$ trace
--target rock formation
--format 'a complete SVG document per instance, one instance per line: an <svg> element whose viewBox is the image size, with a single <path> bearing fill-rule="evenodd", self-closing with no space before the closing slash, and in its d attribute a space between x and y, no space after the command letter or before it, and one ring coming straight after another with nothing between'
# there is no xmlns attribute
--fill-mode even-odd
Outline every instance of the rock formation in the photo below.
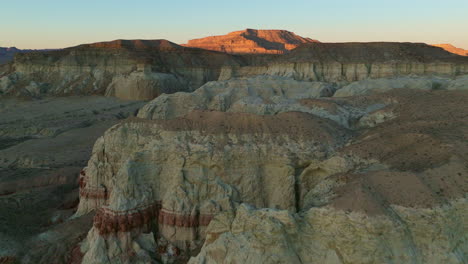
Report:
<svg viewBox="0 0 468 264"><path fill-rule="evenodd" d="M180 46L167 41L120 40L79 46L58 51L17 55L13 61L0 67L0 262L43 263L405 263L468 263L467 201L468 147L467 139L468 59L425 44L405 43L305 43L284 54L232 54ZM258 37L273 40L273 35L257 33ZM152 100L146 103L114 98Z"/></svg>
<svg viewBox="0 0 468 264"><path fill-rule="evenodd" d="M117 40L109 42L87 44L61 50L37 53L18 54L12 64L4 66L0 71L0 94L19 96L68 95L85 95L96 94L114 96L124 99L143 100L152 99L162 93L194 90L206 82L217 79L222 65L237 64L235 59L225 54L183 47L165 40Z"/></svg>
<svg viewBox="0 0 468 264"><path fill-rule="evenodd" d="M458 48L450 44L432 44L432 46L440 47L449 52L463 56L468 56L468 50L463 50L465 49Z"/></svg>
<svg viewBox="0 0 468 264"><path fill-rule="evenodd" d="M197 39L189 40L188 43L183 46L200 48L210 50L239 54L283 54L290 50L291 50L304 43L313 43L319 41L308 38L304 38L286 30L267 30L245 29L246 30L232 32L226 35L217 36L213 36Z"/></svg>
<svg viewBox="0 0 468 264"><path fill-rule="evenodd" d="M104 212L96 214L94 228L101 237L109 232L113 234L121 232L127 233L139 230L133 237L152 226L151 230L185 253L184 257L201 246L204 236L204 229L214 215L221 211L232 211L240 201L247 201L261 207L275 207L295 211L297 207L295 192L294 168L316 155L321 155L344 142L344 130L331 122L303 113L285 113L274 116L260 116L249 114L232 114L221 112L195 111L184 117L168 120L130 120L108 132L95 145L92 157L85 171L85 187L94 190L100 186L109 193L108 198L82 197L77 213L81 215L98 208ZM115 175L112 171L114 166L102 159L115 161L122 166ZM113 252L103 244L99 250L112 259ZM281 124L296 123L301 125L284 130ZM119 155L110 149L122 149ZM263 190L260 196L254 189ZM146 137L138 136L145 130ZM88 249L90 254L97 249ZM244 163L248 155L249 163ZM96 242L86 241L92 245Z"/></svg>
<svg viewBox="0 0 468 264"><path fill-rule="evenodd" d="M437 77L403 77L391 78L371 79L367 79L351 83L337 90L334 96L337 97L341 97L361 95L367 95L373 93L380 93L396 89L406 88L407 89L432 90L458 90L467 89L468 85L468 75L462 75L453 79Z"/></svg>
<svg viewBox="0 0 468 264"><path fill-rule="evenodd" d="M302 81L314 81L329 82L343 85L355 81L371 78L385 78L412 75L424 76L433 75L444 77L452 77L468 73L468 58L449 53L439 48L423 44L407 43L305 43L284 55L266 54L252 54L236 55L194 48L183 47L165 40L117 40L117 41L88 44L56 51L26 53L17 55L15 61L0 67L0 96L17 96L30 97L76 95L103 95L135 100L151 100L163 93L172 93L182 91L193 91L209 81L264 75L287 77Z"/></svg>
<svg viewBox="0 0 468 264"><path fill-rule="evenodd" d="M346 115L348 111L340 110L341 107L336 105L330 101L323 101L322 105L315 107L310 107L303 104L301 99L307 99L332 96L336 88L334 85L328 83L297 81L289 78L270 76L256 76L258 77L234 79L227 81L216 81L207 83L192 93L187 93L181 92L173 94L164 94L145 105L139 112L138 117L149 119L170 119L187 115L191 110L205 110L229 112L246 112L261 115L272 115L284 112L299 111L313 113L316 115L336 121L345 126L352 117ZM327 111L329 107L334 107L333 111Z"/></svg>
<svg viewBox="0 0 468 264"><path fill-rule="evenodd" d="M297 80L345 83L371 78L387 78L399 76L416 75L455 76L468 73L468 62L466 57L459 56L429 45L416 43L409 43L375 42L373 43L319 43L303 44L289 53L279 57L266 64L261 64L242 66L227 66L223 68L219 80L225 80L237 77L243 77L254 76L263 74L290 77Z"/></svg>
<svg viewBox="0 0 468 264"><path fill-rule="evenodd" d="M249 79L238 79L208 83L193 93L179 93L158 97L140 111L137 119L130 119L110 129L97 141L87 167L83 170L82 191L89 195L82 195L76 216L95 211L94 225L80 247L84 263L111 263L121 261L148 261L155 258L164 262L187 261L191 255L190 263L214 263L247 261L253 263L271 263L308 262L317 259L324 263L361 261L371 263L399 259L403 262L435 262L458 263L466 260L466 237L462 223L468 212L463 198L468 187L463 179L468 175L464 139L466 118L462 112L467 96L465 91L398 88L358 97L323 98L331 95L332 87L324 83L304 83L283 78L263 76ZM364 246L356 248L354 239L358 239ZM258 111L270 107L276 111ZM432 107L422 112L428 104Z"/></svg>

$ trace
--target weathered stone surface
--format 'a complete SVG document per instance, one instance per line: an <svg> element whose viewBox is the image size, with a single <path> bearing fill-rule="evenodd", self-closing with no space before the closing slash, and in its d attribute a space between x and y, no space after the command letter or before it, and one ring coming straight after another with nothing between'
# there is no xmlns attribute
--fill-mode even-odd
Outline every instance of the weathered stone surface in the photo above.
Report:
<svg viewBox="0 0 468 264"><path fill-rule="evenodd" d="M467 89L468 85L468 75L463 75L452 79L433 77L402 77L387 79L389 78L373 79L368 79L351 83L352 84L347 85L336 91L334 95L336 97L341 97L361 95L366 95L374 93L380 93L395 89L400 89L404 88L409 89L432 90L442 90L446 89L451 90L456 90Z"/></svg>
<svg viewBox="0 0 468 264"><path fill-rule="evenodd" d="M244 204L239 207L235 213L225 213L216 217L208 227L206 241L200 254L190 259L189 263L337 263L383 263L394 260L404 263L461 263L466 257L466 233L454 231L460 229L468 214L465 198L451 202L446 206L429 209L416 209L398 206L390 207L395 215L370 218L362 214L353 212L349 213L328 207L311 209L299 215L284 211L269 209L255 209Z"/></svg>
<svg viewBox="0 0 468 264"><path fill-rule="evenodd" d="M96 94L120 97L125 99L149 100L163 93L171 93L179 91L193 91L209 81L264 75L287 77L304 81L319 81L345 83L371 78L385 78L411 75L433 75L451 77L468 73L468 58L449 53L439 48L420 43L318 43L292 36L278 38L271 35L271 41L287 41L298 38L296 42L308 42L283 55L268 54L258 55L245 54L237 55L180 46L165 40L120 40L90 44L54 51L19 54L13 62L0 66L0 95L5 96L15 96L38 97L49 95L83 95Z"/></svg>
<svg viewBox="0 0 468 264"><path fill-rule="evenodd" d="M401 77L395 78L368 79L351 83L336 91L334 95L336 97L341 97L361 95L365 95L373 93L380 93L388 91L394 89L400 89L404 88L409 89L434 90L441 89L445 89L449 83L449 79L439 78L415 77Z"/></svg>
<svg viewBox="0 0 468 264"><path fill-rule="evenodd" d="M451 81L450 82L447 88L449 90L467 90L468 88L468 75L463 75Z"/></svg>
<svg viewBox="0 0 468 264"><path fill-rule="evenodd" d="M14 68L4 72L0 71L0 94L11 96L30 96L34 97L48 95L86 95L95 94L116 96L123 99L148 100L164 92L187 91L193 90L199 87L207 81L218 79L221 65L238 64L238 60L226 54L183 47L165 40L116 40L116 41L88 44L61 50L19 54L11 64Z"/></svg>
<svg viewBox="0 0 468 264"><path fill-rule="evenodd" d="M198 243L204 238L204 228L215 214L222 211L232 211L238 202L246 201L261 207L276 207L296 211L298 206L295 191L295 167L300 167L304 160L317 158L344 142L345 130L329 121L304 113L285 113L272 116L258 116L249 114L194 111L182 118L167 120L135 120L124 123L107 132L97 143L93 151L93 155L86 169L86 186L105 186L110 194L108 199L102 203L105 211L119 211L125 216L122 222L119 217L103 217L98 214L96 230L105 230L100 234L127 232L132 230L125 220L136 212L143 214L149 204L161 201L161 210L157 213L149 213L148 217L158 226L158 233L177 247L184 251L189 250L187 243ZM86 196L82 198L76 215L86 213L97 208L91 206ZM285 129L284 124L291 123L290 129ZM118 170L110 169L115 166L119 166ZM138 224L134 227L142 227Z"/></svg>
<svg viewBox="0 0 468 264"><path fill-rule="evenodd" d="M213 36L197 39L190 40L184 46L224 52L241 54L244 53L253 53L282 54L299 46L300 44L318 42L317 40L302 37L285 30L267 30L245 29L246 30L232 32L226 35L218 36Z"/></svg>
<svg viewBox="0 0 468 264"><path fill-rule="evenodd" d="M142 116L149 118L128 120L110 129L95 145L92 157L85 169L86 186L103 186L109 194L97 204L85 197L81 199L77 216L97 209L98 220L82 245L84 259L108 262L132 258L135 245L127 241L138 241L141 234L153 234L156 246L141 253L166 261L184 261L205 242L199 255L191 259L192 263L246 262L250 263L291 262L357 262L372 263L385 261L430 262L433 258L436 262L459 263L466 259L466 228L462 224L467 212L464 196L468 188L464 179L468 173L466 166L466 143L463 139L466 132L466 117L463 110L468 95L463 91L407 89L403 88L364 96L322 99L313 97L296 99L302 106L319 105L331 113L340 109L361 109L361 116L357 117L351 131L342 124L304 112L289 112L265 115L210 110L212 99L205 100L208 110L193 110L191 105L177 107L182 117L161 115L155 118L149 109L160 106L153 101ZM235 91L243 82L264 101L271 95L271 90L256 87L253 79L207 84L201 91L209 98L215 98L227 91L231 93L229 100L236 97ZM166 104L201 100L196 91L185 101L177 101L178 95L172 95L163 100L175 100ZM295 94L292 88L281 93L294 98ZM255 210L241 203L267 209ZM363 247L355 247L358 240Z"/></svg>
<svg viewBox="0 0 468 264"><path fill-rule="evenodd" d="M461 48L458 48L450 44L432 44L432 46L434 46L442 48L447 51L458 55L464 56L468 56L468 50L465 50Z"/></svg>
<svg viewBox="0 0 468 264"><path fill-rule="evenodd" d="M302 262L341 263L410 262L463 263L467 261L466 212L467 175L466 78L466 59L423 44L387 43L307 44L282 55L236 55L185 48L166 41L114 41L83 46L55 52L19 56L16 63L0 66L1 86L6 95L42 96L48 94L98 93L127 98L149 98L181 89L191 90L205 84L193 93L164 94L152 101L133 118L124 120L108 129L96 142L87 166L79 173L90 152L89 142L117 121L133 115L142 103L125 103L109 98L60 98L40 100L25 107L11 103L1 105L0 180L0 258L28 263L78 262L89 263L185 263L192 255L194 263L227 262L287 263ZM349 97L330 97L337 88L349 85L338 91L349 92ZM75 212L78 193L81 199ZM52 260L57 251L59 258Z"/></svg>
<svg viewBox="0 0 468 264"><path fill-rule="evenodd" d="M338 122L344 126L348 126L350 120L358 117L365 112L358 109L353 109L338 105L331 101L323 99L311 100L316 98L332 96L335 90L335 86L329 83L297 81L289 78L270 76L258 76L256 77L210 82L191 93L164 94L145 105L139 112L138 117L149 119L170 119L183 116L194 110L209 110L229 112L243 112L264 115L272 115L280 113L293 111L306 112Z"/></svg>
<svg viewBox="0 0 468 264"><path fill-rule="evenodd" d="M335 82L351 82L371 78L386 78L411 75L441 76L450 77L468 73L468 63L467 58L446 52L438 48L424 44L414 43L376 42L374 43L315 43L305 44L278 58L265 64L253 64L237 66L230 65L223 67L219 80L225 80L237 77L245 77L263 74L291 77L297 80Z"/></svg>

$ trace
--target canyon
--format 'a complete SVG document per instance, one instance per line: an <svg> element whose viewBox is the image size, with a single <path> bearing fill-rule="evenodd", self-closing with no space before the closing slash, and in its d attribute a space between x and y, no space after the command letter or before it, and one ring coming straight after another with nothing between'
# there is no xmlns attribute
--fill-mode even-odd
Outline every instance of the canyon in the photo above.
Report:
<svg viewBox="0 0 468 264"><path fill-rule="evenodd" d="M165 40L120 40L81 45L61 50L17 54L14 60L0 66L0 263L386 263L464 263L468 261L467 194L468 189L467 144L468 58L427 44L388 42L362 43L323 43L283 30L246 30L190 41L184 46Z"/></svg>

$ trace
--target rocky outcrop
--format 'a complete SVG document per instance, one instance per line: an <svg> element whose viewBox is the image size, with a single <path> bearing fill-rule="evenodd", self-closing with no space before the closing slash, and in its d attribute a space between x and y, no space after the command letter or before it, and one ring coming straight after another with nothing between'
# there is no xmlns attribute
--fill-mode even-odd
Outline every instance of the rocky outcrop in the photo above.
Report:
<svg viewBox="0 0 468 264"><path fill-rule="evenodd" d="M432 44L432 46L439 47L449 52L459 55L464 56L468 56L468 50L463 50L465 49L458 48L450 44Z"/></svg>
<svg viewBox="0 0 468 264"><path fill-rule="evenodd" d="M467 256L463 223L467 210L464 199L467 189L464 179L468 173L466 166L465 117L463 113L467 95L464 91L401 88L357 97L316 98L332 87L322 83L305 84L289 79L265 76L209 83L193 93L179 93L158 97L139 112L139 118L128 120L110 129L96 142L92 157L84 171L83 189L101 189L107 195L82 197L76 216L96 211L93 227L81 245L84 263L157 260L186 262L191 255L190 263L214 263L234 261L269 263L310 262L315 259L325 262L357 262L372 263L398 259L404 262L426 262L433 258L438 262L463 263ZM334 115L353 117L342 123L329 117ZM279 112L257 111L270 105ZM322 107L322 114L307 109ZM243 107L233 107L246 97ZM356 248L354 239L358 239L363 247Z"/></svg>
<svg viewBox="0 0 468 264"><path fill-rule="evenodd" d="M267 54L249 54L237 55L181 46L164 40L117 40L117 41L88 44L56 51L19 54L13 62L0 67L0 96L22 96L29 97L100 94L125 99L150 100L164 93L173 93L181 91L193 91L209 81L254 77L260 75L267 75L292 78L299 81L316 81L336 83L340 85L369 78L386 78L412 75L427 76L453 77L468 73L468 58L449 53L439 48L424 44L410 43L312 43L305 40L296 40L305 43L283 55ZM295 37L287 35L281 37L269 36L264 38L274 40L278 38L290 39Z"/></svg>
<svg viewBox="0 0 468 264"><path fill-rule="evenodd" d="M213 36L197 39L189 40L188 43L183 46L200 48L210 50L239 54L283 54L290 50L291 50L304 43L308 43L319 42L316 40L302 37L285 30L268 30L246 29L245 30L232 32L226 35L217 36Z"/></svg>
<svg viewBox="0 0 468 264"><path fill-rule="evenodd" d="M436 77L402 77L387 79L389 78L374 79L370 79L354 82L339 89L334 95L336 97L340 97L362 95L367 95L373 93L380 93L392 90L393 89L409 89L432 90L443 90L447 89L452 90L463 89L467 89L468 85L468 75L464 75L452 79Z"/></svg>
<svg viewBox="0 0 468 264"><path fill-rule="evenodd" d="M76 47L55 51L18 54L12 65L14 71L4 73L0 78L0 93L4 95L24 96L105 94L118 97L123 99L146 100L152 99L162 93L171 93L183 90L189 91L197 88L208 81L217 79L222 65L237 64L236 59L225 54L183 47L165 40L118 40L116 41L81 45Z"/></svg>
<svg viewBox="0 0 468 264"><path fill-rule="evenodd" d="M463 248L466 243L466 234L456 232L462 225L463 220L468 216L465 198L444 206L431 209L416 209L398 206L390 208L400 219L393 219L389 215L370 218L358 213L341 211L328 207L311 209L301 214L292 214L286 211L270 209L255 209L247 205L241 205L235 213L225 213L216 217L209 226L205 244L199 255L191 259L189 263L275 263L383 263L397 259L402 263L462 263L466 257L466 252Z"/></svg>
<svg viewBox="0 0 468 264"><path fill-rule="evenodd" d="M97 203L81 196L77 216L96 209L105 210L96 216L94 229L105 238L106 233L132 232L137 228L139 234L147 230L149 222L152 227L151 231L169 242L187 255L199 248L205 235L204 231L213 216L222 211L232 211L241 200L258 206L287 209L291 211L298 210L295 189L295 168L300 166L306 160L313 159L344 143L345 131L329 121L304 113L285 113L274 116L259 116L248 114L234 114L210 111L194 111L184 117L167 120L130 120L110 130L96 143L91 160L85 170L87 183L85 188L105 186L109 193L109 198ZM282 128L283 123L297 124L287 129ZM110 254L109 248L103 247L104 254ZM103 209L95 206L101 204Z"/></svg>
<svg viewBox="0 0 468 264"><path fill-rule="evenodd" d="M297 214L282 210L268 209L256 209L248 205L241 204L235 212L224 212L213 218L207 230L205 243L200 253L188 263L212 263L235 262L262 263L377 263L397 260L403 263L465 263L468 256L466 249L466 227L463 223L468 213L467 203L465 198L467 187L463 179L468 173L464 164L466 144L462 143L465 129L463 115L459 111L467 95L462 92L402 90L348 100L355 106L386 99L390 102L385 111L394 113L394 117L365 132L326 161L319 164L312 164L301 172L302 188L312 188L304 197L301 213ZM425 111L416 111L426 104L432 106Z"/></svg>
<svg viewBox="0 0 468 264"><path fill-rule="evenodd" d="M14 63L0 66L0 86L5 96L41 97L46 95L99 94L124 98L156 98L137 112L142 103L97 96L49 98L38 100L2 99L0 103L0 260L26 263L171 263L252 262L264 263L315 262L346 262L467 263L466 210L467 177L466 106L466 58L424 44L390 43L305 44L283 55L237 55L184 47L165 41L115 41L76 47L60 51L18 55ZM90 143L98 138L91 152Z"/></svg>
<svg viewBox="0 0 468 264"><path fill-rule="evenodd" d="M452 54L438 48L424 44L414 43L374 42L376 43L319 43L303 44L289 53L279 57L269 63L243 66L227 66L223 68L219 80L226 80L237 77L245 77L266 74L293 78L297 80L345 83L371 78L388 78L407 75L452 77L468 73L468 62L466 58Z"/></svg>
<svg viewBox="0 0 468 264"><path fill-rule="evenodd" d="M246 112L261 115L272 115L284 112L298 111L312 113L316 115L336 121L346 126L352 117L347 115L350 111L340 110L341 106L333 105L332 101L318 100L323 102L322 105L305 105L303 100L332 96L335 90L335 86L328 83L297 81L289 78L270 76L256 76L258 77L234 79L227 81L216 81L207 83L192 93L186 93L164 94L145 105L139 112L138 117L149 119L170 119L184 116L193 110L210 110L228 112ZM327 111L327 105L337 108L332 111Z"/></svg>

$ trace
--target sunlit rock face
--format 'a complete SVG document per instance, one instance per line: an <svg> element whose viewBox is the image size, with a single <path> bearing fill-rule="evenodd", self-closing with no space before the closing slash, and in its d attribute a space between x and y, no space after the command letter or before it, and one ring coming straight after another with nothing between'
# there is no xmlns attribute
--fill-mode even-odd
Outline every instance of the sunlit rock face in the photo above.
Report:
<svg viewBox="0 0 468 264"><path fill-rule="evenodd" d="M468 56L468 50L465 50L461 48L458 48L450 44L432 44L432 46L434 46L439 47L449 52L459 55L464 56Z"/></svg>
<svg viewBox="0 0 468 264"><path fill-rule="evenodd" d="M295 34L295 33L284 30L266 30L246 29L244 30L232 32L226 35L217 36L213 36L197 39L190 40L183 46L200 48L210 50L241 54L283 54L286 52L295 48L301 44L317 42L319 41L302 37Z"/></svg>

